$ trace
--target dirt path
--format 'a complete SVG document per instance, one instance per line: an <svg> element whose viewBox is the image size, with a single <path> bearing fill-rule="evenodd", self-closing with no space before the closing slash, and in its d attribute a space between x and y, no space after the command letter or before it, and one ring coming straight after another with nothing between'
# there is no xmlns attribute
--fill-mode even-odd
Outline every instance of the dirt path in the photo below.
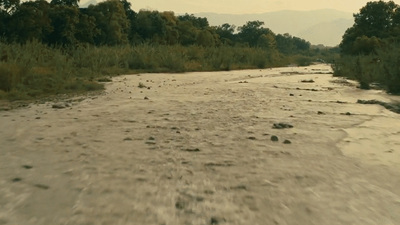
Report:
<svg viewBox="0 0 400 225"><path fill-rule="evenodd" d="M328 74L329 66L321 65L305 68L282 68L264 70L178 74L148 74L116 77L108 86L105 94L78 102L72 102L71 106L63 109L52 109L53 103L33 105L28 108L0 112L0 224L66 224L70 225L109 224L192 225L221 224L337 225L341 224L364 225L394 225L400 223L400 115L388 111L381 106L356 104L357 99L375 99L388 101L389 97L378 91L361 91ZM294 128L274 129L273 123L286 123ZM279 142L271 141L271 136L278 136ZM140 82L149 88L137 88Z"/></svg>

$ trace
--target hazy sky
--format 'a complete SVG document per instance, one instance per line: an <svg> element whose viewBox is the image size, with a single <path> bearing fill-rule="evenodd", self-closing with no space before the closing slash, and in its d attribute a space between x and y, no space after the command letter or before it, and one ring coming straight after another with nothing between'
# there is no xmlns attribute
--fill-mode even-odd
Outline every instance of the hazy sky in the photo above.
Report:
<svg viewBox="0 0 400 225"><path fill-rule="evenodd" d="M138 11L141 9L146 9L162 11L173 11L176 13L187 13L210 12L235 14L250 13L259 13L282 10L309 10L333 8L338 10L356 13L362 7L371 0L129 0L132 4L133 11ZM400 5L400 0L393 1Z"/></svg>

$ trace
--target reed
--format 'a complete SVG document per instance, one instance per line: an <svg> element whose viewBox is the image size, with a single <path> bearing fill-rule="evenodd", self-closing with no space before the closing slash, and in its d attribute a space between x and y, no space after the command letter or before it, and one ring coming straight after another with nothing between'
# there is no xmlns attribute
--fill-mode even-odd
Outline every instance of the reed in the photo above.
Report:
<svg viewBox="0 0 400 225"><path fill-rule="evenodd" d="M205 47L196 45L189 46L173 45L161 45L143 44L135 46L130 45L112 46L95 46L80 44L66 48L55 46L50 47L37 41L33 41L23 44L10 44L0 43L0 98L15 99L26 99L52 95L100 90L104 87L96 81L102 80L106 76L112 76L125 73L152 72L176 72L199 71L213 71L262 68L287 65L299 59L281 55L275 51L271 52L265 49L236 46Z"/></svg>

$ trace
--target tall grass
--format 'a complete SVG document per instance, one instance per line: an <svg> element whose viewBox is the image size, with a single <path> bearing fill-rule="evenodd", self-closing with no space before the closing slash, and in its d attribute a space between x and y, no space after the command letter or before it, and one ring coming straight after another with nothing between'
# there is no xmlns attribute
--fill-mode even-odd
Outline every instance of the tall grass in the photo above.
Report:
<svg viewBox="0 0 400 225"><path fill-rule="evenodd" d="M0 98L17 99L26 99L49 95L89 91L103 89L102 85L96 82L99 78L125 73L148 72L175 72L198 71L212 71L263 68L287 65L291 63L307 63L312 58L299 56L293 57L283 56L276 52L269 52L264 49L258 48L224 46L216 47L188 46L177 45L173 46L144 44L136 46L127 45L110 47L106 46L99 47L81 44L66 49L61 47L50 47L35 41L24 44L5 44L0 42Z"/></svg>
<svg viewBox="0 0 400 225"><path fill-rule="evenodd" d="M371 85L380 86L385 89L390 93L395 94L400 94L400 45L396 45L389 48L383 48L378 50L374 53L368 55L350 56L343 55L333 66L335 76L341 76L357 80L360 84L360 88L369 89Z"/></svg>

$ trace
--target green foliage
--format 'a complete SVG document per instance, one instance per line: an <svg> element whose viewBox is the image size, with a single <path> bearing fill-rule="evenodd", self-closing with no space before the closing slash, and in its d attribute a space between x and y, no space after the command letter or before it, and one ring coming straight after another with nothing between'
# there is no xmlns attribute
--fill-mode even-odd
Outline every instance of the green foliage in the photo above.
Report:
<svg viewBox="0 0 400 225"><path fill-rule="evenodd" d="M374 2L368 2L358 13L354 15L355 21L354 25L347 30L340 45L341 51L341 57L335 62L334 69L335 75L348 77L357 80L360 84L360 88L364 89L368 89L377 84L384 87L389 93L400 93L400 67L398 66L400 62L400 45L398 44L400 27L400 7L393 2L376 1Z"/></svg>
<svg viewBox="0 0 400 225"><path fill-rule="evenodd" d="M208 47L224 45L235 46L244 46L268 48L287 54L309 49L309 43L299 38L288 36L276 36L270 29L263 27L264 21L250 21L239 27L237 34L235 25L226 24L216 27L210 27L207 19L188 14L177 16L172 12L162 12L146 10L142 10L137 13L131 9L131 3L126 0L108 0L92 5L87 8L78 8L78 0L51 0L51 4L44 0L35 0L24 2L20 4L19 0L0 0L0 38L10 43L14 42L23 43L34 39L50 45L69 47L84 44L89 44L99 46L108 45L112 46L129 44L136 45L145 43L165 45L175 45L179 44L184 46L197 45ZM281 51L282 46L286 46L285 52ZM289 43L282 44L281 38Z"/></svg>
<svg viewBox="0 0 400 225"><path fill-rule="evenodd" d="M400 11L399 6L392 1L385 2L381 0L380 1L368 2L364 7L360 9L360 13L354 14L354 25L345 32L340 47L343 54L349 54L354 55L363 54L367 54L375 50L379 45L377 43L384 39L391 37L395 37L399 30L400 22ZM364 45L360 49L360 44ZM398 37L394 38L398 40ZM366 45L370 45L367 48Z"/></svg>
<svg viewBox="0 0 400 225"><path fill-rule="evenodd" d="M79 69L75 68L73 60L64 52L60 49L51 48L36 41L23 44L8 44L0 43L0 47L7 59L0 61L0 90L7 92L7 98L15 99L26 98L30 98L52 94L66 93L72 91L78 91L70 85L75 82L75 86L80 85L78 89L87 90L98 89L99 86L90 82L88 77L82 79L82 83L75 80L79 75Z"/></svg>
<svg viewBox="0 0 400 225"><path fill-rule="evenodd" d="M52 8L49 15L53 29L53 31L45 38L45 42L51 44L65 45L69 45L74 44L78 42L75 35L76 31L76 27L80 21L79 14L79 8L62 4L61 5L57 5Z"/></svg>
<svg viewBox="0 0 400 225"><path fill-rule="evenodd" d="M7 30L7 38L12 41L16 41L20 43L24 43L31 40L35 39L40 41L44 41L47 35L49 35L54 29L51 24L51 20L49 16L50 10L50 4L44 0L39 0L35 1L30 1L22 3L15 12L10 17L7 25L10 29Z"/></svg>
<svg viewBox="0 0 400 225"><path fill-rule="evenodd" d="M79 0L52 0L51 3L51 4L55 5L64 6L71 6L78 7Z"/></svg>
<svg viewBox="0 0 400 225"><path fill-rule="evenodd" d="M379 65L379 68L376 80L382 84L386 85L388 92L395 94L400 94L400 45L396 43L396 45L389 48L379 49L377 53L377 58L375 58L373 62Z"/></svg>
<svg viewBox="0 0 400 225"><path fill-rule="evenodd" d="M165 21L159 12L155 11L142 10L138 13L135 28L143 40L153 40L163 38L166 34L166 23Z"/></svg>
<svg viewBox="0 0 400 225"><path fill-rule="evenodd" d="M90 5L88 9L88 14L94 17L96 20L97 29L101 32L95 36L95 43L99 45L113 45L124 44L128 43L128 36L130 23L125 13L124 5L120 1L116 0L107 0L96 5Z"/></svg>
<svg viewBox="0 0 400 225"><path fill-rule="evenodd" d="M190 14L186 14L182 16L178 16L178 20L181 21L186 21L190 22L193 26L199 29L204 29L210 26L209 25L207 18L195 17L193 14L189 15Z"/></svg>
<svg viewBox="0 0 400 225"><path fill-rule="evenodd" d="M15 12L19 6L20 4L20 0L0 0L0 11L4 11L7 14L11 14Z"/></svg>
<svg viewBox="0 0 400 225"><path fill-rule="evenodd" d="M375 53L366 55L352 56L341 56L334 66L335 76L342 76L357 80L360 84L360 88L365 89L369 89L372 84L377 84L377 83L391 93L400 94L400 50L400 45L396 44L388 48L381 48Z"/></svg>
<svg viewBox="0 0 400 225"><path fill-rule="evenodd" d="M248 45L253 47L256 46L260 36L269 34L274 35L271 30L267 28L263 28L262 25L264 25L264 22L258 21L249 21L244 25L238 28L239 31L238 36L240 40L248 44Z"/></svg>
<svg viewBox="0 0 400 225"><path fill-rule="evenodd" d="M39 96L101 89L103 85L93 82L105 76L131 72L169 72L206 71L262 68L292 64L306 65L309 61L327 57L321 54L332 55L326 50L317 51L310 50L310 45L307 41L288 35L275 35L270 29L263 27L264 21L250 21L236 30L236 26L227 24L211 28L207 19L188 14L177 16L172 12L163 12L144 10L137 13L132 10L130 2L126 0L108 0L92 5L87 8L78 8L78 0L51 0L50 3L44 0L25 1L21 4L19 0L0 0L0 98L16 99L25 98L35 98ZM364 40L359 42L362 49L364 44Z"/></svg>
<svg viewBox="0 0 400 225"><path fill-rule="evenodd" d="M234 34L236 29L236 27L227 23L223 24L223 25L216 27L215 33L220 37L220 40L223 44L228 45L233 45L236 39L236 35Z"/></svg>
<svg viewBox="0 0 400 225"><path fill-rule="evenodd" d="M196 43L201 46L206 47L211 47L215 46L216 42L216 41L212 33L208 30L203 30L198 33Z"/></svg>
<svg viewBox="0 0 400 225"><path fill-rule="evenodd" d="M291 54L295 53L295 54L303 52L309 50L311 45L310 43L302 39L295 37L294 37L287 33L283 34L284 35L279 34L276 36L276 40L277 48L281 53L287 54Z"/></svg>

